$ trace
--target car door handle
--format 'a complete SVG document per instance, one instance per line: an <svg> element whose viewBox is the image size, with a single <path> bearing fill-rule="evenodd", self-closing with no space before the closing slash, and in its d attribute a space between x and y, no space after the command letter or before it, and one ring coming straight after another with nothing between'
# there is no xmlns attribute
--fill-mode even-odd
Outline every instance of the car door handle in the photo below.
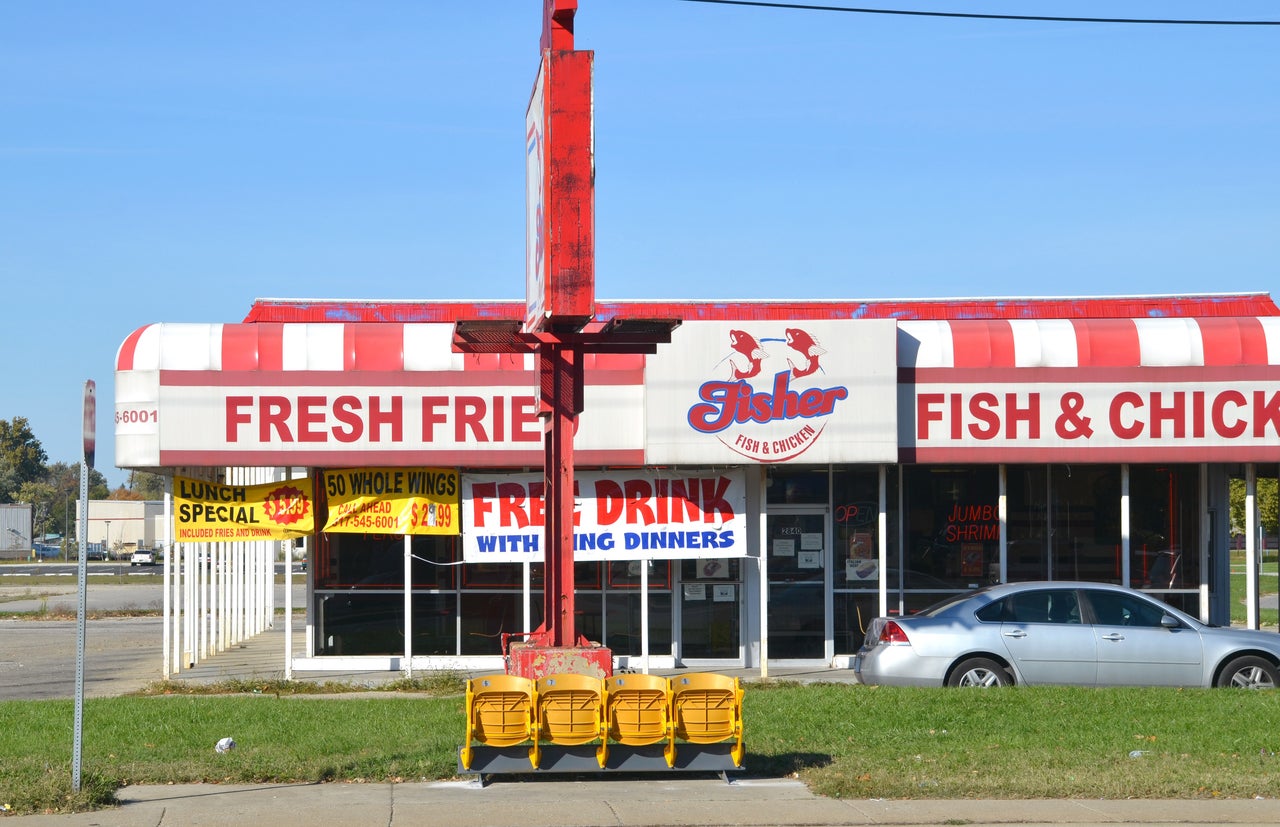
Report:
<svg viewBox="0 0 1280 827"><path fill-rule="evenodd" d="M1102 635L1102 639L1106 640L1117 641L1123 640L1125 639L1123 635L1119 633L1110 633L1108 634Z"/></svg>
<svg viewBox="0 0 1280 827"><path fill-rule="evenodd" d="M1027 636L1027 634L1024 630L1020 629L1010 631L1001 633L1005 636L1013 638L1023 638Z"/></svg>

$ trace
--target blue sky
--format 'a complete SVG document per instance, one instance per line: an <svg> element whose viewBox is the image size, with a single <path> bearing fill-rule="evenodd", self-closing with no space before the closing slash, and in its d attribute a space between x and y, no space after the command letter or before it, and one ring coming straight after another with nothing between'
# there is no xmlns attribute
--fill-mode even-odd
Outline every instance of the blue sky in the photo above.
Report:
<svg viewBox="0 0 1280 827"><path fill-rule="evenodd" d="M885 298L1192 293L1274 290L1280 253L1280 27L1143 26L962 20L729 7L667 0L579 0L575 45L595 51L597 296L610 299ZM238 322L256 297L524 299L524 116L538 61L541 0L216 3L7 0L0 7L0 267L6 371L0 387L0 418L27 417L53 462L79 460L82 382L93 377L99 386L98 466L115 485L111 417L115 350L131 331L150 322ZM1079 16L1280 19L1270 0L1008 0L918 0L854 5L945 11Z"/></svg>

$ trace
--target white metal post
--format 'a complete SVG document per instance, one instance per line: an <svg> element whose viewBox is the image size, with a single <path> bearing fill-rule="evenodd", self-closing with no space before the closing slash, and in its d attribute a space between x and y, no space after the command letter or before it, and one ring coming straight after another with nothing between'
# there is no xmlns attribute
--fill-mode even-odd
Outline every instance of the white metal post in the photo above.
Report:
<svg viewBox="0 0 1280 827"><path fill-rule="evenodd" d="M1257 544L1258 534L1257 491L1256 468L1254 464L1249 463L1245 465L1246 477L1245 517L1246 521L1246 583L1247 629L1259 629L1258 575L1258 553Z"/></svg>
<svg viewBox="0 0 1280 827"><path fill-rule="evenodd" d="M404 661L403 670L406 678L412 678L412 630L413 626L412 605L412 535L407 533L402 537L403 554L404 591L403 595L404 625L403 631L404 641Z"/></svg>
<svg viewBox="0 0 1280 827"><path fill-rule="evenodd" d="M1121 585L1128 587L1132 585L1131 574L1131 520L1130 497L1130 464L1122 463L1121 470ZM1170 538L1171 543L1175 538Z"/></svg>

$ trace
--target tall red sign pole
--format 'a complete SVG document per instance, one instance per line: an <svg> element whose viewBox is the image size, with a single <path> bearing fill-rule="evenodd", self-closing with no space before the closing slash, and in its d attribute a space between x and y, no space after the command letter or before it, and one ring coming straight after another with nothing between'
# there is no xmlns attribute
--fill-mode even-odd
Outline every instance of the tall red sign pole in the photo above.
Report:
<svg viewBox="0 0 1280 827"><path fill-rule="evenodd" d="M573 508L573 429L584 404L581 354L561 341L559 334L577 332L594 314L594 163L592 93L593 52L574 50L573 24L578 0L544 0L540 69L526 117L526 138L539 146L526 145L529 227L526 273L526 313L524 333L538 335L541 413L545 419L544 478L546 499L544 615L539 642L552 647L573 647L587 643L577 639L574 610Z"/></svg>
<svg viewBox="0 0 1280 827"><path fill-rule="evenodd" d="M563 671L606 676L612 672L611 651L576 634L574 609L573 492L574 453L573 434L577 417L584 409L584 353L654 353L659 343L669 342L677 320L613 319L603 323L594 320L594 147L592 77L594 53L572 48L577 0L544 0L539 69L526 115L526 309L523 323L485 320L457 322L453 346L461 352L484 353L536 352L539 358L540 414L544 419L545 561L543 623L507 651L507 671L534 678Z"/></svg>

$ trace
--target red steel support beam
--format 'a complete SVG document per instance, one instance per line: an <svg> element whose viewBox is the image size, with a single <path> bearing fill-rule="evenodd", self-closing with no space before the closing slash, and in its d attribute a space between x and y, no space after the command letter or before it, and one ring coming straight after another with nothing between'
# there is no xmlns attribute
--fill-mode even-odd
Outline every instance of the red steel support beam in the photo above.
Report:
<svg viewBox="0 0 1280 827"><path fill-rule="evenodd" d="M539 349L542 412L547 416L545 447L544 478L546 505L544 596L543 643L555 647L579 646L575 624L573 530L574 526L574 457L573 434L577 416L582 411L583 387L582 355L577 347L545 344Z"/></svg>

